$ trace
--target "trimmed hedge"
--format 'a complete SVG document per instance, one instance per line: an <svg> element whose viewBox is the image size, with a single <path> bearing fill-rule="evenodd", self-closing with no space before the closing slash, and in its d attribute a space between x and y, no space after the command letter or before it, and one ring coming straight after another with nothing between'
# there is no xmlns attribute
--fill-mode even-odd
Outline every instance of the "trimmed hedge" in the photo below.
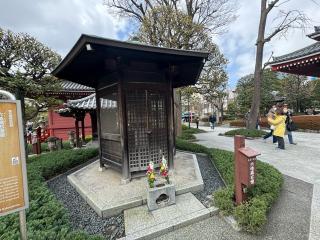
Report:
<svg viewBox="0 0 320 240"><path fill-rule="evenodd" d="M235 130L231 130L224 133L224 135L229 136L242 135L246 137L261 137L268 133L262 130L252 129L233 129Z"/></svg>
<svg viewBox="0 0 320 240"><path fill-rule="evenodd" d="M41 144L41 152L49 152L48 143L44 142L42 143ZM69 141L64 141L62 142L63 148L64 149L71 149L71 147ZM32 145L30 144L28 144L27 147L28 154L32 154L33 153L32 150Z"/></svg>
<svg viewBox="0 0 320 240"><path fill-rule="evenodd" d="M82 231L73 231L68 216L67 211L60 202L56 199L54 195L48 188L45 180L64 172L98 155L97 149L80 149L76 150L63 150L42 155L30 158L27 164L28 184L30 203L30 205L26 212L27 214L27 221L28 239L39 239L54 240L58 239L75 240L86 240L84 239L94 240L103 239L103 236L91 236ZM10 214L0 219L0 239L20 239L18 214Z"/></svg>
<svg viewBox="0 0 320 240"><path fill-rule="evenodd" d="M232 152L218 149L208 148L194 143L190 143L177 138L176 147L182 150L207 154L216 166L227 186L213 193L216 205L221 210L222 214L229 215L234 215L238 223L242 228L244 230L248 232L255 233L261 231L267 220L267 213L270 208L279 195L283 182L283 176L279 171L269 164L257 160L256 167L257 174L256 179L256 185L252 188L248 190L248 201L245 203L235 207L234 200L234 158Z"/></svg>
<svg viewBox="0 0 320 240"><path fill-rule="evenodd" d="M200 129L194 128L189 128L188 126L184 125L182 125L182 132L181 136L177 137L180 139L190 141L196 140L196 137L192 134L203 133L206 131Z"/></svg>
<svg viewBox="0 0 320 240"><path fill-rule="evenodd" d="M314 130L320 130L320 115L296 115L298 116L293 116L293 120L299 129ZM237 127L245 127L245 120L241 119L239 119L230 122L230 126ZM263 127L268 127L267 118L263 117L261 120L260 126Z"/></svg>

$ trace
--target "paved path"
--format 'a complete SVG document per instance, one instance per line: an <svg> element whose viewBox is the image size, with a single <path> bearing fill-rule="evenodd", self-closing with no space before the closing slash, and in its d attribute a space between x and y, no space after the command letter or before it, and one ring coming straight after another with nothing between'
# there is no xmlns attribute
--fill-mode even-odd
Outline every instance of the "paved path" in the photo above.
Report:
<svg viewBox="0 0 320 240"><path fill-rule="evenodd" d="M287 137L285 138L286 146L286 150L282 150L276 149L276 145L271 144L273 139L269 138L266 144L262 139L246 140L246 146L249 146L262 153L258 158L258 159L271 164L274 166L284 174L313 184L320 181L320 134L314 133L293 132L294 141L298 143L297 145L289 145ZM196 143L209 147L218 148L233 151L234 145L233 147L234 142L232 137L218 136L219 133L223 133L231 129L230 128L222 127L216 127L213 132L209 127L200 127L208 132L204 133L196 134L196 136L199 141Z"/></svg>

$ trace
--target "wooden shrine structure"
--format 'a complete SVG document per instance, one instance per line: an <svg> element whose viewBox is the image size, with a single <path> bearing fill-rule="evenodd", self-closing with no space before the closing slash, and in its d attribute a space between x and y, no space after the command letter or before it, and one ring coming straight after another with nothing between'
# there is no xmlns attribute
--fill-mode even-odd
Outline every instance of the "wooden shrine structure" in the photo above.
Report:
<svg viewBox="0 0 320 240"><path fill-rule="evenodd" d="M56 108L50 108L48 111L48 126L47 126L50 136L55 136L64 140L68 140L68 131L77 131L75 123L76 119L71 118L75 116L75 114L70 115L67 109L61 108L64 106L60 106ZM66 103L67 101L84 98L94 94L95 90L92 88L76 83L71 82L66 80L63 80L59 89L53 91L49 91L44 94L54 97L61 100ZM85 115L78 116L78 120L81 124L81 135L83 139L87 136L92 134L92 120L91 115L89 110ZM62 116L70 116L67 118ZM60 114L60 110L62 113Z"/></svg>
<svg viewBox="0 0 320 240"><path fill-rule="evenodd" d="M59 115L63 117L70 117L74 118L75 135L76 145L78 147L82 147L82 145L85 141L86 132L85 123L85 119L86 115L90 114L90 120L91 120L90 124L92 136L92 140L94 141L98 139L97 119L96 110L96 94L95 93L83 98L72 100L68 100L64 105L64 107L58 110ZM81 129L81 141L80 141L80 131ZM79 123L81 124L81 128L80 128Z"/></svg>
<svg viewBox="0 0 320 240"><path fill-rule="evenodd" d="M291 53L277 57L274 57L273 61L270 63L272 71L277 71L287 73L309 76L320 77L320 26L315 26L315 32L306 36L316 41L318 41L311 45Z"/></svg>
<svg viewBox="0 0 320 240"><path fill-rule="evenodd" d="M195 84L208 56L207 52L181 50L151 46L133 42L125 42L86 35L82 35L68 54L53 72L56 77L91 87L96 90L96 100L99 143L100 149L100 167L107 165L122 172L122 179L126 181L133 177L139 175L140 171L145 171L149 162L153 161L157 168L163 155L168 159L169 168L173 169L173 164L175 143L174 128L173 89L189 85Z"/></svg>

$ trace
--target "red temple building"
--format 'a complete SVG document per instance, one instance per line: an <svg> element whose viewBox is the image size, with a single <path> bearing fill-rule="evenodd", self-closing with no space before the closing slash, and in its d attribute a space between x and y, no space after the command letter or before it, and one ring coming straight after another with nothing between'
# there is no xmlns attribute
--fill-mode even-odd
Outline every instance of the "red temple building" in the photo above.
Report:
<svg viewBox="0 0 320 240"><path fill-rule="evenodd" d="M50 109L48 112L48 129L51 136L55 136L64 140L68 140L68 132L71 130L76 131L75 118L71 117L65 117L60 115L57 111L59 109ZM61 87L62 89L57 92L51 92L47 94L53 95L62 100L66 103L69 100L80 99L89 96L94 93L94 89L86 86L68 81L63 81ZM91 118L89 113L86 113L84 120L84 130L85 136L92 135L91 124Z"/></svg>
<svg viewBox="0 0 320 240"><path fill-rule="evenodd" d="M286 73L316 77L320 77L320 26L315 26L315 32L306 36L316 41L315 43L306 47L288 54L273 58L273 62L270 63L272 70Z"/></svg>

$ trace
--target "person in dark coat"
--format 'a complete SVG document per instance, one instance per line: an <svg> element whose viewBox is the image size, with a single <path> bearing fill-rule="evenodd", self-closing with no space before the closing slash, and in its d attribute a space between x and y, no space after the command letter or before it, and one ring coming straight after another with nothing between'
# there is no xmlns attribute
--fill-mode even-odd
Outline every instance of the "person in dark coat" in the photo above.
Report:
<svg viewBox="0 0 320 240"><path fill-rule="evenodd" d="M195 117L197 118L195 119L197 130L199 127L199 117Z"/></svg>
<svg viewBox="0 0 320 240"><path fill-rule="evenodd" d="M292 116L292 112L289 110L287 105L285 103L284 107L283 112L284 110L284 114L286 114L286 122L285 120L286 126L286 130L288 135L288 139L290 144L296 145L297 143L296 144L293 140L292 131L296 130L293 128L295 127L293 123Z"/></svg>
<svg viewBox="0 0 320 240"><path fill-rule="evenodd" d="M215 124L216 120L216 116L213 114L211 116L210 114L209 120L211 127L211 129L214 129Z"/></svg>

